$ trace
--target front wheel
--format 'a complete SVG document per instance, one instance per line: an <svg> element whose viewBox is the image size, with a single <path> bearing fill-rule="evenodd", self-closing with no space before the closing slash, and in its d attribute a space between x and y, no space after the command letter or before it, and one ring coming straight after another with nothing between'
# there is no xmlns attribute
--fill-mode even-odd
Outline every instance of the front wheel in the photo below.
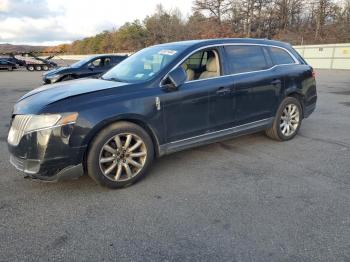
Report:
<svg viewBox="0 0 350 262"><path fill-rule="evenodd" d="M301 125L302 119L302 108L299 100L294 97L286 97L282 102L279 107L274 120L272 127L266 130L266 135L271 138L280 141L286 141L292 139L298 132Z"/></svg>
<svg viewBox="0 0 350 262"><path fill-rule="evenodd" d="M121 188L133 184L143 177L149 169L154 157L154 149L152 141L147 132L138 125L128 122L119 122L110 125L98 133L91 143L88 152L86 165L88 175L101 185L111 188Z"/></svg>

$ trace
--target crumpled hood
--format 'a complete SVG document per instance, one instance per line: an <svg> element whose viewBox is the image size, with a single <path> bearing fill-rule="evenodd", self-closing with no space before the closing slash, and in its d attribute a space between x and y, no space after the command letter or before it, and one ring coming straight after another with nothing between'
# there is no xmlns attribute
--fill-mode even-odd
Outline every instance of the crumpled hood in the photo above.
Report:
<svg viewBox="0 0 350 262"><path fill-rule="evenodd" d="M75 96L88 93L95 92L116 87L128 85L128 83L124 83L104 80L100 79L83 79L79 80L74 80L70 81L62 82L55 84L42 86L31 91L20 98L17 102L14 107L14 114L34 114L44 108L45 106L60 100Z"/></svg>

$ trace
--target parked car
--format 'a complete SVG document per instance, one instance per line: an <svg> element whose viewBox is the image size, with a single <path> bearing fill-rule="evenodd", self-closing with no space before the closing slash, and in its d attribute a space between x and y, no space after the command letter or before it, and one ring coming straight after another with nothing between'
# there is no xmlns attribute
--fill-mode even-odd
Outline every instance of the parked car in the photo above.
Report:
<svg viewBox="0 0 350 262"><path fill-rule="evenodd" d="M5 57L1 57L0 59L4 59L15 64L19 66L26 66L26 62L23 60L18 59L12 54L10 54Z"/></svg>
<svg viewBox="0 0 350 262"><path fill-rule="evenodd" d="M94 55L79 61L69 66L57 68L48 72L43 74L43 80L44 84L50 84L62 81L73 80L73 79L89 77L98 76L104 73L122 61L127 58L127 56L113 55Z"/></svg>
<svg viewBox="0 0 350 262"><path fill-rule="evenodd" d="M154 158L189 148L206 144L236 136L265 130L268 136L279 141L290 140L297 134L303 119L309 116L315 109L317 97L315 78L313 68L288 44L276 41L251 39L218 39L208 40L188 41L158 45L143 49L122 62L106 73L99 79L85 79L47 86L36 89L25 95L15 104L8 139L11 163L20 170L34 178L54 181L62 178L81 175L84 171L101 185L112 188L120 188L136 182L147 173Z"/></svg>
<svg viewBox="0 0 350 262"><path fill-rule="evenodd" d="M14 63L6 59L0 58L0 69L5 69L9 71L13 71L13 70L18 68L18 66Z"/></svg>

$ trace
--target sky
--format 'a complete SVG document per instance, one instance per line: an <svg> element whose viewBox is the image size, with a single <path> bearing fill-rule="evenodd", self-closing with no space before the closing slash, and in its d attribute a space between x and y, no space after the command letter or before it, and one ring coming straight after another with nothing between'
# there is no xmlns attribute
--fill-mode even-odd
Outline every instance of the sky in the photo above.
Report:
<svg viewBox="0 0 350 262"><path fill-rule="evenodd" d="M137 19L143 20L147 15L151 15L155 10L157 4L161 3L165 9L171 9L178 8L186 18L190 13L192 6L192 0L85 0L0 0L0 43L42 45L55 45L63 43L69 43L75 40L94 35L103 31L117 28L126 22L130 22Z"/></svg>

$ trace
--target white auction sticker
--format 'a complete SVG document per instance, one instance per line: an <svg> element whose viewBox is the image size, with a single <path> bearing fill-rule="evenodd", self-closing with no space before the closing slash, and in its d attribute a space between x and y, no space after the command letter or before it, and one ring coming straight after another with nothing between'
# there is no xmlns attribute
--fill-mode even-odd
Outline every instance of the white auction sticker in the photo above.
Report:
<svg viewBox="0 0 350 262"><path fill-rule="evenodd" d="M162 50L158 52L158 54L163 55L170 55L171 56L177 53L177 51L173 50Z"/></svg>
<svg viewBox="0 0 350 262"><path fill-rule="evenodd" d="M145 75L141 73L137 74L136 73L135 78L141 78Z"/></svg>

